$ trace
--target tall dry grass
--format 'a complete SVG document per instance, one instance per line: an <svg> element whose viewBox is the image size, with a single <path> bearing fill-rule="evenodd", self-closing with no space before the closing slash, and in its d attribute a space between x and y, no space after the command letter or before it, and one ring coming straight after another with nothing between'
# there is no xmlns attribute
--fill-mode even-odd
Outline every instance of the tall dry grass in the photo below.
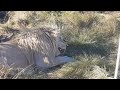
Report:
<svg viewBox="0 0 120 90"><path fill-rule="evenodd" d="M69 46L67 48L65 55L67 55L72 57L76 60L74 62L66 64L57 69L49 71L45 73L35 74L30 70L27 71L21 74L22 75L17 78L30 78L28 79L34 78L38 78L36 79L43 78L69 78L74 79L72 78L87 79L85 78L92 79L107 79L114 76L114 72L116 59L116 56L118 44L118 38L120 31L120 22L119 20L120 12L115 12L101 13L96 11L92 12L92 11L87 12L86 10L83 14L83 12L75 11L10 11L8 14L10 18L9 18L8 22L4 24L0 24L1 27L4 28L8 27L9 28L21 28L20 26L21 22L25 27L29 28L34 27L51 27L60 29L63 36L66 40ZM119 74L118 78L120 76L120 72Z"/></svg>

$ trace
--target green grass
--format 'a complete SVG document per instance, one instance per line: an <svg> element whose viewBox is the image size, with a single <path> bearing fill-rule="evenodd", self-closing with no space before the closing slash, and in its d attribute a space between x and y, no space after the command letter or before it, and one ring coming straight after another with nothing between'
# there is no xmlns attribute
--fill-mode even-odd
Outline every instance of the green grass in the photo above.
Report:
<svg viewBox="0 0 120 90"><path fill-rule="evenodd" d="M117 50L118 42L117 42L119 34L120 34L120 22L117 18L118 13L120 13L120 12L110 12L113 14L102 14L98 12L85 12L84 14L77 11L69 11L54 12L56 11L51 12L45 11L47 12L24 12L25 16L21 17L17 16L19 14L13 15L13 16L9 23L4 24L4 26L15 28L16 26L18 29L17 22L20 20L26 20L28 23L27 27L29 28L33 27L56 26L61 29L61 32L64 38L66 38L68 45L65 55L72 57L76 60L72 63L68 63L54 70L41 74L34 74L34 72L30 71L28 71L28 73L23 73L23 75L19 78L38 78L36 79L45 78L69 78L74 79L72 78L87 79L85 78L91 79L89 78L96 79L103 79L114 76L115 63L117 56L116 58ZM52 73L52 77L48 75Z"/></svg>

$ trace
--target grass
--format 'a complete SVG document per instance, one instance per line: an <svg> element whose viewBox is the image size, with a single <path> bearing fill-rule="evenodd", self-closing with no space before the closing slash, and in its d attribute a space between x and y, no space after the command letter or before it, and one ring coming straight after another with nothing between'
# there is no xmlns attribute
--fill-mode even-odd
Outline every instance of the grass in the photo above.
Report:
<svg viewBox="0 0 120 90"><path fill-rule="evenodd" d="M56 11L39 11L32 11L18 12L14 11L16 12L10 12L11 19L6 23L5 24L1 24L0 26L4 28L8 27L11 28L20 28L18 24L21 20L24 25L25 24L27 28L36 27L45 27L43 26L57 27L61 29L61 32L63 36L66 40L68 44L68 46L65 55L69 56L74 58L75 61L70 63L65 64L57 68L55 68L46 72L41 72L37 74L31 69L26 70L25 72L21 74L18 78L23 78L27 79L27 78L31 79L33 78L37 79L52 78L62 78L67 79L65 78L75 79L73 78L80 79L107 79L114 76L114 72L116 59L118 42L118 38L120 31L120 22L118 18L120 12L111 12L108 14L96 12L87 12L82 13L78 11L60 11L62 12ZM27 24L23 23L23 22L27 22ZM120 77L120 73L118 74L119 76L117 77Z"/></svg>

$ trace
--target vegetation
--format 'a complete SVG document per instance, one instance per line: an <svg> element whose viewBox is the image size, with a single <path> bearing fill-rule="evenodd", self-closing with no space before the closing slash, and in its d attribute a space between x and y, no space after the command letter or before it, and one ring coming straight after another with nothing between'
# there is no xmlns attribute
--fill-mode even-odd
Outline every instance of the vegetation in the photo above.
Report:
<svg viewBox="0 0 120 90"><path fill-rule="evenodd" d="M69 56L73 58L74 58L74 62L69 63L56 67L50 69L45 72L40 72L36 74L32 69L28 69L21 73L17 78L22 78L27 79L27 78L31 79L38 78L36 79L53 78L58 78L56 79L62 78L67 79L65 78L76 79L106 79L113 78L114 74L115 66L118 44L118 38L120 31L120 22L119 20L120 12L107 12L109 13L92 11L87 12L73 11L11 11L8 13L9 17L9 18L7 22L3 24L0 24L0 27L5 28L3 29L10 28L20 28L18 23L23 23L27 28L36 27L43 27L48 26L56 28L56 27L60 29L63 36L66 40L68 44L68 46L65 55ZM1 79L2 78L6 78L7 77L2 77L3 75L2 73ZM120 76L120 71L119 73L119 78Z"/></svg>

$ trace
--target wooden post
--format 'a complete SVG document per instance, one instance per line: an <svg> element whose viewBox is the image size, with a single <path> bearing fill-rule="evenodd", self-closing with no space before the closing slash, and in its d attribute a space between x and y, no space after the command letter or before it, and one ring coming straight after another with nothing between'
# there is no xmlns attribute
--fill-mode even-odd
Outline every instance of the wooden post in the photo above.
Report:
<svg viewBox="0 0 120 90"><path fill-rule="evenodd" d="M114 79L117 79L119 66L120 54L120 36L119 36L118 49L117 57L115 70Z"/></svg>

